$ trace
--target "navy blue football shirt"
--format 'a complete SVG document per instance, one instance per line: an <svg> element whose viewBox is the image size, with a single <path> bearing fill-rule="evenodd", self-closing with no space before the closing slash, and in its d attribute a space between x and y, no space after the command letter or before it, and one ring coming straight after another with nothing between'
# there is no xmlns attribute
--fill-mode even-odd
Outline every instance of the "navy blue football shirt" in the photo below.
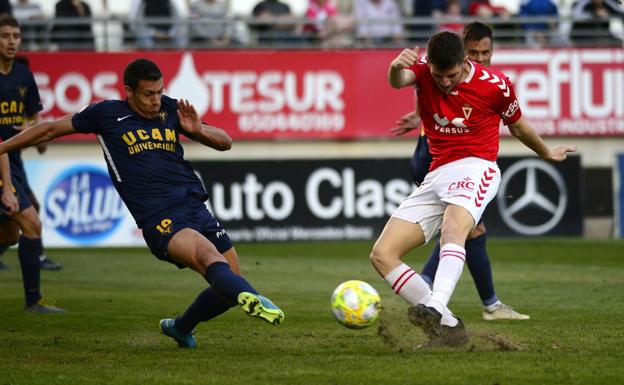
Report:
<svg viewBox="0 0 624 385"><path fill-rule="evenodd" d="M23 125L27 117L33 116L42 110L42 106L40 96L32 72L24 65L14 61L11 71L7 74L0 73L0 138L6 140L16 135L19 131L15 128ZM12 176L17 177L22 176L23 172L23 167L20 150L12 150L9 154Z"/></svg>
<svg viewBox="0 0 624 385"><path fill-rule="evenodd" d="M180 133L187 135L180 125L177 113L177 105L174 99L163 95L159 115L154 119L146 119L133 111L126 100L109 100L93 104L73 116L72 123L76 132L96 134L102 147L109 174L118 192L140 228L146 219L182 203L190 196L194 196L204 201L208 197L199 179L188 162L183 159L184 152L180 140Z"/></svg>

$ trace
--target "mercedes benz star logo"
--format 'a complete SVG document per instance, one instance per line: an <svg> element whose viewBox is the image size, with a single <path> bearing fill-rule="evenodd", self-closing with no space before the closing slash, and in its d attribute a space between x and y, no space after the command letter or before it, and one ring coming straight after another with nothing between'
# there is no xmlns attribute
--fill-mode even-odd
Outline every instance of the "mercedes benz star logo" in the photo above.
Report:
<svg viewBox="0 0 624 385"><path fill-rule="evenodd" d="M527 235L539 235L547 233L559 223L564 214L568 199L567 188L559 172L551 165L543 161L534 159L526 159L514 163L503 173L500 187L497 196L498 207L502 218L507 225L516 232ZM548 219L540 223L529 223L520 219L521 213L529 209L541 210ZM551 180L558 191L557 197L548 197L542 193L539 185L543 175ZM523 171L525 171L524 191L518 196L514 196L509 193L512 187L522 182Z"/></svg>

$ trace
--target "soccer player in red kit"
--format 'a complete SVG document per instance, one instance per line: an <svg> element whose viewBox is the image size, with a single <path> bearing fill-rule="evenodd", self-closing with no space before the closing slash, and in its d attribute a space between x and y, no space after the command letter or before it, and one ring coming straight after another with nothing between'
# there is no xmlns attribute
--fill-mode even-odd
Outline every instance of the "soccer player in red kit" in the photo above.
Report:
<svg viewBox="0 0 624 385"><path fill-rule="evenodd" d="M523 119L512 85L504 74L468 60L460 37L452 32L444 31L436 34L430 39L427 49L427 61L418 61L418 50L405 49L391 62L388 75L390 85L396 88L416 85L420 115L428 136L432 163L429 172L420 186L397 208L374 245L371 256L373 266L395 292L412 305L409 309L410 321L420 326L430 339L436 340L453 335L453 344L462 344L468 341L462 322L449 311L447 305L462 271L465 259L464 242L480 218L487 204L495 197L500 181L500 172L496 162L499 146L499 126L501 118L514 136L545 160L564 161L568 153L576 150L575 146L559 145L549 149L527 120ZM427 242L436 236L439 231L441 244L440 261L432 290L420 276L400 259L411 250Z"/></svg>
<svg viewBox="0 0 624 385"><path fill-rule="evenodd" d="M520 313L504 303L498 297L494 285L492 268L486 247L487 239L487 231L482 219L469 235L465 243L466 257L465 261L474 282L479 296L483 305L482 316L485 320L529 320L529 315ZM466 25L463 30L462 35L466 55L470 61L489 67L493 53L493 31L489 26L477 20ZM427 138L425 131L421 130L415 151L410 162L410 167L413 181L416 186L420 185L429 171L431 160ZM402 135L420 127L421 121L418 111L413 111L399 119L396 126L389 130L396 135ZM430 255L421 272L421 276L431 287L439 262L440 245L438 241L431 251Z"/></svg>

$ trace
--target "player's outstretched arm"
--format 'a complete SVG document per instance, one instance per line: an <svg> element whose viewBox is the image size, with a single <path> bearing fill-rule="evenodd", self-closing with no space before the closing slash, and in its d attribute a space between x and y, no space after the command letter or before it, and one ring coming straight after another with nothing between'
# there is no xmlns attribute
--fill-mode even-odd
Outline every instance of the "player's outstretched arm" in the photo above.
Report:
<svg viewBox="0 0 624 385"><path fill-rule="evenodd" d="M511 134L532 150L542 158L551 161L562 161L566 159L568 153L577 151L577 146L567 145L562 144L551 148L547 146L531 124L522 118L509 126Z"/></svg>
<svg viewBox="0 0 624 385"><path fill-rule="evenodd" d="M24 124L20 126L14 126L17 131L23 131L28 129L32 127L41 122L41 118L38 112L33 115L29 116ZM44 142L42 143L37 144L37 150L39 154L43 154L46 152L47 148L47 143Z"/></svg>
<svg viewBox="0 0 624 385"><path fill-rule="evenodd" d="M391 62L388 73L388 80L390 85L395 88L400 88L409 86L415 83L416 77L413 71L405 69L413 65L418 60L419 48L417 45L414 49L405 49Z"/></svg>
<svg viewBox="0 0 624 385"><path fill-rule="evenodd" d="M417 111L412 112L408 113L403 116L398 120L396 122L394 127L390 128L390 132L396 136L403 135L419 127L421 120L419 115Z"/></svg>
<svg viewBox="0 0 624 385"><path fill-rule="evenodd" d="M21 132L2 143L0 143L0 155L16 149L19 149L34 145L54 139L58 137L67 135L75 132L71 120L73 115L65 115L67 116L54 121L41 123L31 127Z"/></svg>
<svg viewBox="0 0 624 385"><path fill-rule="evenodd" d="M19 204L15 195L13 191L13 187L10 170L10 166L9 159L7 154L2 154L4 155L0 155L0 181L2 185L0 193L1 194L0 198L2 203L6 208L4 213L10 216L16 213L19 209Z"/></svg>
<svg viewBox="0 0 624 385"><path fill-rule="evenodd" d="M192 104L191 104L186 100L182 99L177 102L178 108L177 112L180 122L181 127L190 135L192 139L197 141L207 146L220 151L225 151L230 149L232 145L232 138L222 129L204 124L201 121L199 115Z"/></svg>

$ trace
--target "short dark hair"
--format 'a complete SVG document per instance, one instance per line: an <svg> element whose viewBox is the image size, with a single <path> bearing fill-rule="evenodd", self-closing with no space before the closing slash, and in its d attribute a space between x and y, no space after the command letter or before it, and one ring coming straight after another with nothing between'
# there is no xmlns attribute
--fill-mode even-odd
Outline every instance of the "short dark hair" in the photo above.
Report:
<svg viewBox="0 0 624 385"><path fill-rule="evenodd" d="M129 87L131 89L135 90L141 80L147 80L154 81L162 78L162 73L155 63L146 59L141 58L135 60L128 64L124 72L123 79L124 85Z"/></svg>
<svg viewBox="0 0 624 385"><path fill-rule="evenodd" d="M493 42L493 32L491 27L481 22L476 21L468 24L464 27L462 35L464 44L469 41L479 41L485 38L489 38Z"/></svg>
<svg viewBox="0 0 624 385"><path fill-rule="evenodd" d="M0 16L0 27L9 26L13 27L20 28L20 25L18 21L13 17L9 15L4 15Z"/></svg>
<svg viewBox="0 0 624 385"><path fill-rule="evenodd" d="M462 64L465 58L464 47L462 40L456 33L448 31L442 31L433 35L428 42L427 51L427 61L439 70L446 70Z"/></svg>

